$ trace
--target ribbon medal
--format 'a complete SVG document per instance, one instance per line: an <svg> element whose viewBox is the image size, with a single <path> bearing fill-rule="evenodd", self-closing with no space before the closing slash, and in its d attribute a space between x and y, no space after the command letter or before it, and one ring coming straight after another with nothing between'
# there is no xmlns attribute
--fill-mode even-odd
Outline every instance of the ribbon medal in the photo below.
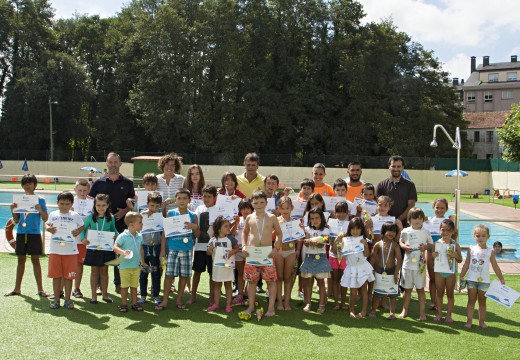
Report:
<svg viewBox="0 0 520 360"><path fill-rule="evenodd" d="M187 237L185 237L184 239L183 237L183 241L186 245L188 242L189 241Z"/></svg>
<svg viewBox="0 0 520 360"><path fill-rule="evenodd" d="M320 259L320 255L315 255L315 259L318 260Z"/></svg>
<svg viewBox="0 0 520 360"><path fill-rule="evenodd" d="M293 248L294 246L294 245L291 241L289 244L289 248Z"/></svg>
<svg viewBox="0 0 520 360"><path fill-rule="evenodd" d="M23 226L25 228L27 225L26 221L25 223L24 221L22 224L22 228Z"/></svg>

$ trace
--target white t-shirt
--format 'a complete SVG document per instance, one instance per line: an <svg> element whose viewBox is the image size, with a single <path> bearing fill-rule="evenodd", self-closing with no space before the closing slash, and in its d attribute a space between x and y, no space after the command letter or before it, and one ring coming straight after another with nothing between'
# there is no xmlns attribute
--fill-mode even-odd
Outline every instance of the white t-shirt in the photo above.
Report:
<svg viewBox="0 0 520 360"><path fill-rule="evenodd" d="M55 228L65 227L71 231L83 226L83 221L81 217L78 213L71 211L67 213L63 214L58 210L54 210L56 211L51 212L46 223L48 225L52 224ZM74 239L74 242L58 241L52 240L56 234L51 234L51 238L50 245L49 254L70 255L74 255L78 254L77 243L80 241L78 236L74 238L71 234L67 234Z"/></svg>
<svg viewBox="0 0 520 360"><path fill-rule="evenodd" d="M402 268L412 270L419 270L420 268L421 254L424 260L424 253L419 250L419 246L422 244L433 244L433 240L429 231L424 229L414 230L411 226L402 230L401 235L400 242L412 248L412 253L405 253Z"/></svg>
<svg viewBox="0 0 520 360"><path fill-rule="evenodd" d="M326 254L326 242L324 242L322 247L312 246L314 245L309 244L309 246L303 246L305 254ZM329 228L326 227L321 230L313 229L311 229L308 225L306 228L305 226L305 230L310 236L310 238L312 238L320 236L329 236L330 232Z"/></svg>

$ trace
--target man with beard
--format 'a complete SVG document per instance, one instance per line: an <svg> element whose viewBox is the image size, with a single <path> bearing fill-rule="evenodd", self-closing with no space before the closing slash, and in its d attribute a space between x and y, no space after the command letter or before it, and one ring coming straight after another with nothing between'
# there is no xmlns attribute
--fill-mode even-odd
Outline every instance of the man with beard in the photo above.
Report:
<svg viewBox="0 0 520 360"><path fill-rule="evenodd" d="M362 198L362 189L364 184L361 180L362 171L361 167L361 163L357 161L353 161L348 164L348 172L349 176L348 181L346 178L347 184L347 191L346 196L347 200L353 203L356 198Z"/></svg>

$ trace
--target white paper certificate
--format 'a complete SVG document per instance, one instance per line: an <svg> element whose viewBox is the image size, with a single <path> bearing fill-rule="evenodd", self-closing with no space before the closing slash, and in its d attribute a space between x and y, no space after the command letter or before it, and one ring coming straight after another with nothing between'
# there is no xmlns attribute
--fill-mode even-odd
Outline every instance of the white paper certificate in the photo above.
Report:
<svg viewBox="0 0 520 360"><path fill-rule="evenodd" d="M147 233L160 232L164 230L163 227L163 219L164 219L161 213L155 213L150 216L147 215L149 214L142 214L143 218L142 220L143 222L143 227L141 232L142 234Z"/></svg>
<svg viewBox="0 0 520 360"><path fill-rule="evenodd" d="M233 222L234 211L232 207L228 206L213 206L208 209L209 215L209 225L212 225L218 216L222 216L228 220Z"/></svg>
<svg viewBox="0 0 520 360"><path fill-rule="evenodd" d="M135 193L137 196L137 202L138 210L140 211L148 208L147 201L148 194L152 192L158 192L158 191L137 190L136 190ZM163 196L163 192L159 192L160 193L162 197Z"/></svg>
<svg viewBox="0 0 520 360"><path fill-rule="evenodd" d="M375 215L377 211L377 203L373 201L366 200L359 198L355 198L354 202L354 206L356 209L358 205L361 204L362 211L363 210L364 210L371 216Z"/></svg>
<svg viewBox="0 0 520 360"><path fill-rule="evenodd" d="M228 257L228 253L230 249L223 247L218 246L216 247L215 248L215 252L213 262L213 266L222 267L233 269L235 268L235 256Z"/></svg>
<svg viewBox="0 0 520 360"><path fill-rule="evenodd" d="M495 301L510 309L520 296L520 293L505 285L503 285L497 280L493 280L485 295L488 298Z"/></svg>
<svg viewBox="0 0 520 360"><path fill-rule="evenodd" d="M76 211L82 218L86 218L88 215L92 214L92 212L94 204L94 199L76 199L74 203L74 211Z"/></svg>
<svg viewBox="0 0 520 360"><path fill-rule="evenodd" d="M166 237L170 237L186 235L192 233L192 230L184 227L184 223L191 222L189 214L182 214L184 215L179 215L171 217L163 218L163 226Z"/></svg>
<svg viewBox="0 0 520 360"><path fill-rule="evenodd" d="M271 212L275 210L276 210L275 198L268 198L267 201L267 205L265 211L267 212Z"/></svg>
<svg viewBox="0 0 520 360"><path fill-rule="evenodd" d="M328 196L323 196L324 203L325 205L325 209L330 212L333 212L335 208L335 205L340 202L345 202L347 201L346 198L342 197Z"/></svg>
<svg viewBox="0 0 520 360"><path fill-rule="evenodd" d="M375 273L375 279L374 292L378 292L376 293L386 295L398 294L398 286L394 280L394 275L384 275Z"/></svg>
<svg viewBox="0 0 520 360"><path fill-rule="evenodd" d="M204 203L202 199L191 199L191 205L194 212L196 210L198 206L202 205Z"/></svg>
<svg viewBox="0 0 520 360"><path fill-rule="evenodd" d="M329 218L327 224L328 224L330 229L330 234L328 234L332 237L336 237L342 232L345 234L347 230L348 225L348 221L347 220L343 221L339 221L338 219L333 218Z"/></svg>
<svg viewBox="0 0 520 360"><path fill-rule="evenodd" d="M282 231L282 243L290 242L296 240L300 239L305 237L305 233L304 229L300 226L301 224L300 220L294 220L292 221L279 223Z"/></svg>
<svg viewBox="0 0 520 360"><path fill-rule="evenodd" d="M87 249L96 250L109 251L113 251L114 241L114 237L115 233L107 231L98 231L89 229L87 235L88 240L90 245L86 245Z"/></svg>
<svg viewBox="0 0 520 360"><path fill-rule="evenodd" d="M373 216L372 219L373 226L373 230L374 234L381 234L381 228L384 223L387 222L395 223L395 217L389 216L384 216L386 217L380 216Z"/></svg>
<svg viewBox="0 0 520 360"><path fill-rule="evenodd" d="M67 221L55 221L51 224L57 229L56 233L52 234L51 240L58 242L74 244L76 241L75 236L74 238L71 232L78 228L78 224Z"/></svg>
<svg viewBox="0 0 520 360"><path fill-rule="evenodd" d="M440 225L444 218L437 218L435 217L428 220L423 223L423 228L424 228L430 232L432 236L435 235L440 235Z"/></svg>
<svg viewBox="0 0 520 360"><path fill-rule="evenodd" d="M228 207L232 209L233 213L234 214L238 214L238 206L240 202L243 199L239 198L235 198L234 201L231 196L222 195L218 194L215 206L218 207Z"/></svg>
<svg viewBox="0 0 520 360"><path fill-rule="evenodd" d="M291 213L291 218L298 219L302 218L304 214L306 206L307 206L307 201L293 201L293 209Z"/></svg>
<svg viewBox="0 0 520 360"><path fill-rule="evenodd" d="M246 251L250 254L246 259L246 264L257 266L272 266L273 264L272 259L268 257L272 250L271 246L256 247L250 246L246 246Z"/></svg>
<svg viewBox="0 0 520 360"><path fill-rule="evenodd" d="M34 206L38 204L39 197L37 195L14 194L13 195L13 203L17 204L17 207L13 211L13 213L38 213Z"/></svg>
<svg viewBox="0 0 520 360"><path fill-rule="evenodd" d="M434 261L434 272L451 273L455 273L456 265L456 260L452 258L451 260L448 256L448 248L450 248L454 253L455 249L455 245L446 244L440 243L435 243L435 250L438 254Z"/></svg>
<svg viewBox="0 0 520 360"><path fill-rule="evenodd" d="M363 238L362 236L354 237L351 236L347 237L343 237L343 240L342 255L345 256L356 253L363 252L364 250L364 246L365 245L360 242Z"/></svg>

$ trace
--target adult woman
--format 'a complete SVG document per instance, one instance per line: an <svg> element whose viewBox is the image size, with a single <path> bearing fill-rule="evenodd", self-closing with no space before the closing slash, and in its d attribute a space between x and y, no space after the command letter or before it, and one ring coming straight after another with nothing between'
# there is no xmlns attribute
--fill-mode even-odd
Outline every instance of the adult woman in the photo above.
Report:
<svg viewBox="0 0 520 360"><path fill-rule="evenodd" d="M182 158L175 153L171 153L163 156L158 160L158 167L163 173L157 176L158 180L158 191L162 193L163 197L168 203L166 211L177 207L176 206L173 200L177 191L182 188L185 178L184 176L178 174L182 166Z"/></svg>

